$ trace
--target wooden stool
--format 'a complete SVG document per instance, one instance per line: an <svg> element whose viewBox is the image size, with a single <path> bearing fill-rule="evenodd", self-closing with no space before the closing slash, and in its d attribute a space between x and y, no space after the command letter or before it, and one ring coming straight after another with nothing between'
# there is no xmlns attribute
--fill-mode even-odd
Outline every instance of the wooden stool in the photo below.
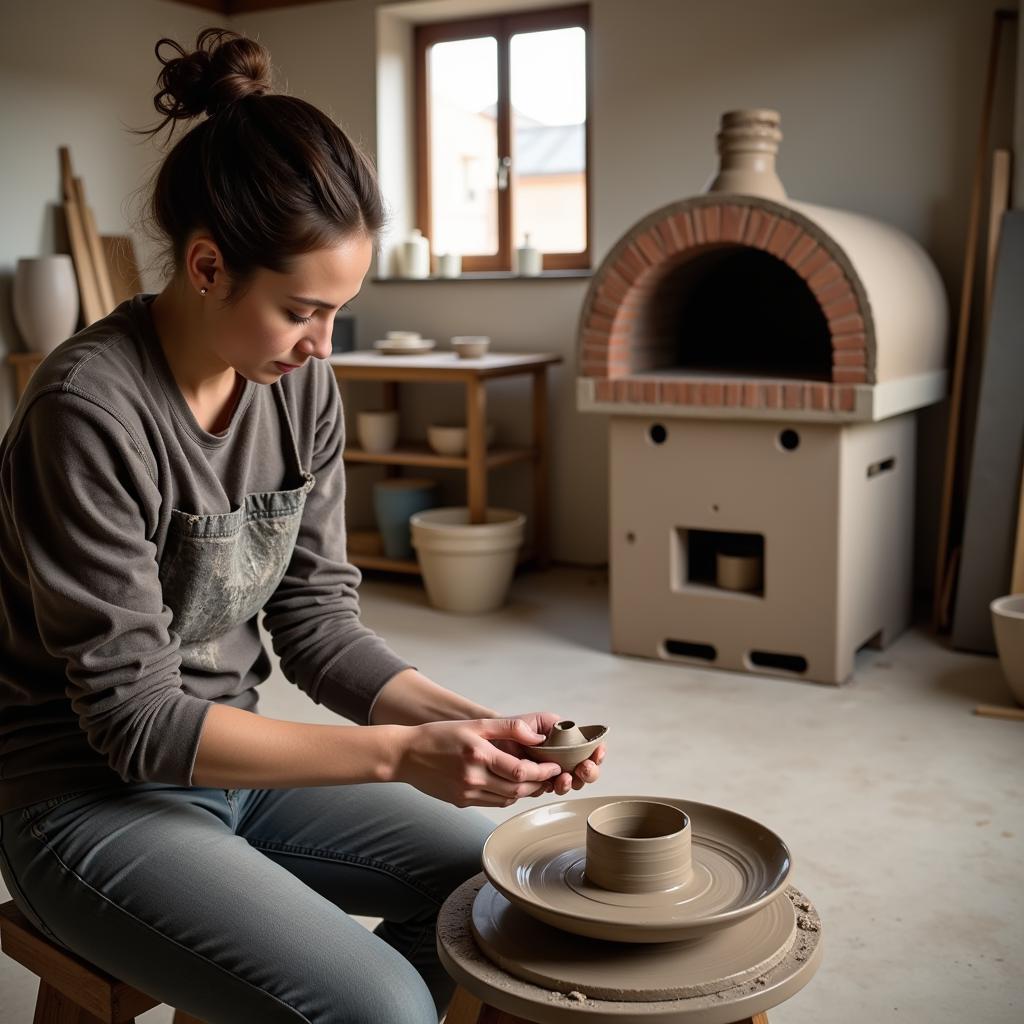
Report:
<svg viewBox="0 0 1024 1024"><path fill-rule="evenodd" d="M33 1024L134 1024L135 1017L158 1005L159 1001L115 978L48 939L30 923L11 901L0 906L0 947L2 951L38 976L40 980ZM173 1024L202 1024L202 1021L176 1010Z"/></svg>

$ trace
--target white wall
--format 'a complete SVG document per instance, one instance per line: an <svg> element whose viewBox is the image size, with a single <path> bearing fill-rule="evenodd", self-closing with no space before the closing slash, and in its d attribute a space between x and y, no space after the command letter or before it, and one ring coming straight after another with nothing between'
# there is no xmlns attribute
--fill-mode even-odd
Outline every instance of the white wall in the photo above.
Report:
<svg viewBox="0 0 1024 1024"><path fill-rule="evenodd" d="M720 112L735 106L772 106L782 111L784 138L777 167L793 198L860 211L890 221L913 235L931 252L954 299L958 294L970 183L993 0L592 0L594 245L598 260L630 225L656 207L699 190L715 168L714 136ZM122 201L140 182L154 151L122 132L118 121L145 122L157 68L151 45L163 32L187 39L212 17L199 10L157 0L40 0L32 4L2 0L5 29L0 45L0 108L4 127L1 274L9 275L15 258L51 248L45 205L60 194L55 146L68 141L84 175L104 233L125 227ZM556 558L587 563L605 560L607 523L606 430L602 417L577 415L574 406L575 327L586 281L408 284L367 282L356 304L361 344L389 328L410 327L441 338L457 333L488 333L500 349L557 351L565 361L555 372L551 427L554 436L553 533ZM375 43L376 0L337 1L232 17L230 25L259 37L271 50L284 87L326 109L372 152L377 142ZM924 415L920 544L929 544L943 432L941 409ZM495 415L506 437L526 436L519 405L524 390L509 382L494 388ZM525 503L525 474L513 468L495 475L495 501ZM422 423L455 398L437 389L411 404L413 421ZM2 343L14 344L6 298L0 309ZM355 512L365 508L353 473Z"/></svg>
<svg viewBox="0 0 1024 1024"><path fill-rule="evenodd" d="M87 196L102 234L120 234L130 230L134 201L161 157L157 146L126 130L154 124L157 115L152 103L159 66L152 49L162 35L191 40L210 17L197 8L160 0L0 0L0 242L0 361L23 348L11 315L10 296L12 276L18 258L64 251L58 146L69 145L75 172L83 178ZM0 424L6 425L13 409L13 379L5 364L0 379ZM141 262L153 262L154 251L144 238L136 237ZM143 275L147 287L155 287L159 278L151 270Z"/></svg>

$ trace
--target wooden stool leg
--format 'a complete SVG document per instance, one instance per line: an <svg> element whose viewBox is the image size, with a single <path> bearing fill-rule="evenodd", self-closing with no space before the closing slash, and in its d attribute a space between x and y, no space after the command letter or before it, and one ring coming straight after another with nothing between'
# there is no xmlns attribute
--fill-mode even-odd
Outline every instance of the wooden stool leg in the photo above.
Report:
<svg viewBox="0 0 1024 1024"><path fill-rule="evenodd" d="M40 981L34 1015L33 1024L103 1024L102 1019L91 1014L55 988L44 981ZM123 1024L134 1024L135 1017L123 1021Z"/></svg>
<svg viewBox="0 0 1024 1024"><path fill-rule="evenodd" d="M483 1005L481 1001L460 986L457 986L444 1019L444 1024L477 1024Z"/></svg>

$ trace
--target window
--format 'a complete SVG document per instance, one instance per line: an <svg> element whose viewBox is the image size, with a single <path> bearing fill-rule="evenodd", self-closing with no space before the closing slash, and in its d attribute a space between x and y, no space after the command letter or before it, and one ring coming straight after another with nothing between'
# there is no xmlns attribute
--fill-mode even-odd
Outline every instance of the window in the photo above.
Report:
<svg viewBox="0 0 1024 1024"><path fill-rule="evenodd" d="M542 252L544 270L590 268L589 221L588 58L588 8L583 6L497 17L422 25L416 29L417 111L417 224L430 241L432 254L459 253L464 271L513 271L515 250L527 241Z"/></svg>

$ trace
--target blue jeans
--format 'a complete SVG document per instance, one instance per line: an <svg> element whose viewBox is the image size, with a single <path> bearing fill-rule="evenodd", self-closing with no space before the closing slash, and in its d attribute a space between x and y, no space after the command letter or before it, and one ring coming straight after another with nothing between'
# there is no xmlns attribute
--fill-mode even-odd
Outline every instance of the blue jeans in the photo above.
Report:
<svg viewBox="0 0 1024 1024"><path fill-rule="evenodd" d="M447 895L480 869L482 844L494 825L481 814L435 800L404 784L390 783L287 790L224 790L136 784L61 796L0 816L0 869L18 907L45 935L155 998L209 1022L309 1022L313 1024L437 1024L455 988L438 961L435 942L436 916ZM348 914L384 918L372 933Z"/></svg>

